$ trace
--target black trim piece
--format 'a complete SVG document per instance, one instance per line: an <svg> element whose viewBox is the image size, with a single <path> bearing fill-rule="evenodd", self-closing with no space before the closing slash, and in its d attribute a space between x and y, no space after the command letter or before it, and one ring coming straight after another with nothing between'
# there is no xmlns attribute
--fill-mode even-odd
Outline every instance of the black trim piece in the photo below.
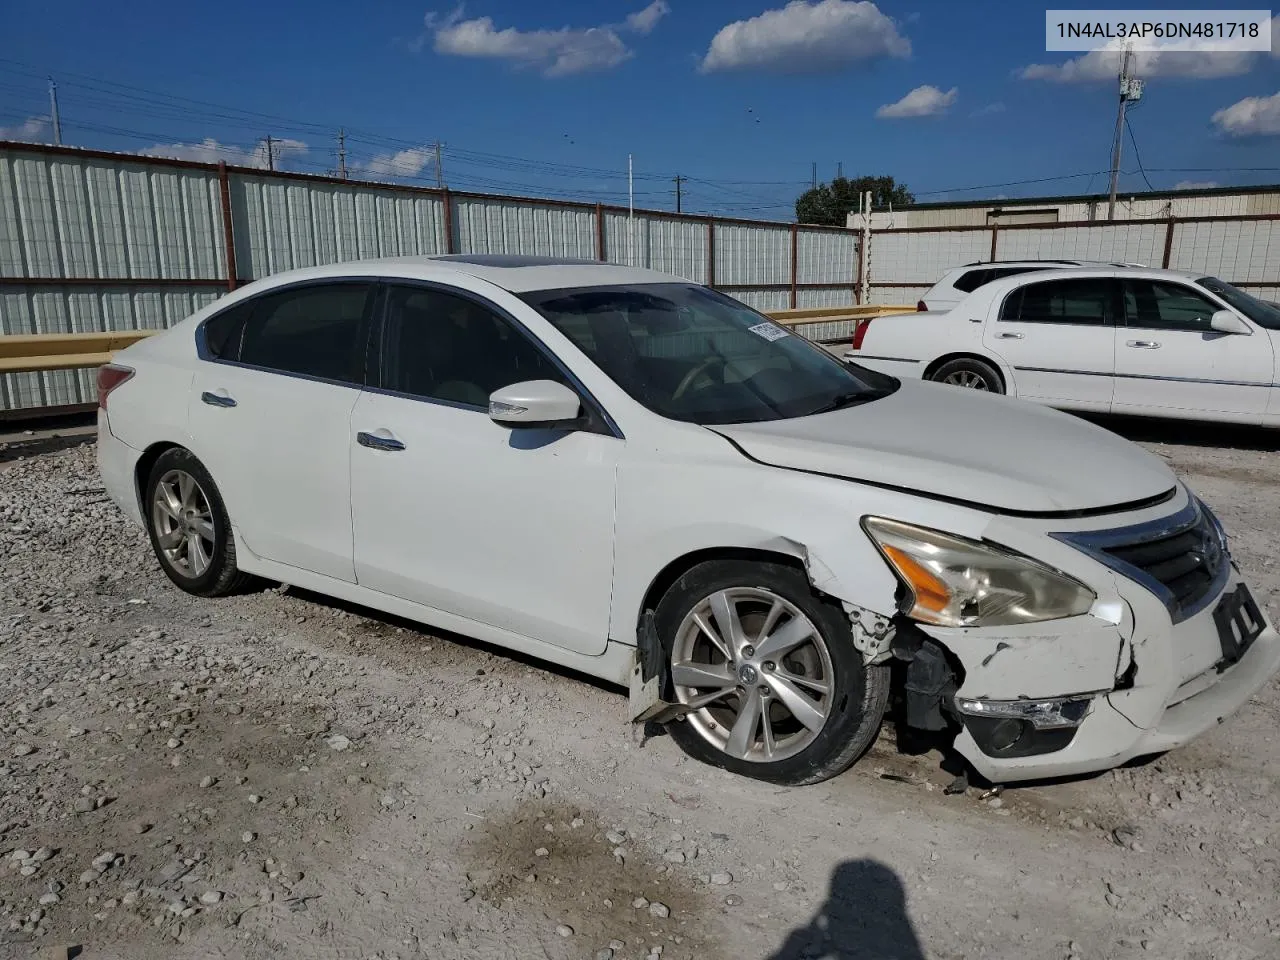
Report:
<svg viewBox="0 0 1280 960"><path fill-rule="evenodd" d="M710 425L707 429L726 440L745 458L752 462L763 466L864 485L930 500L948 503L986 513L1029 519L1077 519L1138 510L1165 503L1174 497L1178 489L1176 485L1161 494L1135 501L1084 509L1056 511L1028 511L1005 508L888 483L769 463L753 456L732 438L716 430Z"/></svg>
<svg viewBox="0 0 1280 960"><path fill-rule="evenodd" d="M865 359L869 360L886 361L916 364L922 361L915 359L886 356L867 355L856 351L849 351L848 359L855 361Z"/></svg>
<svg viewBox="0 0 1280 960"><path fill-rule="evenodd" d="M1097 372L1082 370L1073 370L1020 366L1014 366L1015 371L1106 377L1122 379L1135 379L1233 386L1274 388L1280 385L1275 383L1233 381L1151 375Z"/></svg>

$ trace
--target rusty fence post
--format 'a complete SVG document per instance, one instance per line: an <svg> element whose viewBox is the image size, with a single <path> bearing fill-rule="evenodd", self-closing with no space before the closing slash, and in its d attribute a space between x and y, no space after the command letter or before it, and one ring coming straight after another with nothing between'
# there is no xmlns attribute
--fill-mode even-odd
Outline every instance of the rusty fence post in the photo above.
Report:
<svg viewBox="0 0 1280 960"><path fill-rule="evenodd" d="M708 218L707 223L707 286L714 288L716 284L715 235L715 222L713 218Z"/></svg>
<svg viewBox="0 0 1280 960"><path fill-rule="evenodd" d="M229 179L226 162L218 161L218 175L224 238L227 288L229 292L235 290L238 284L238 274L236 258Z"/></svg>
<svg viewBox="0 0 1280 960"><path fill-rule="evenodd" d="M993 224L991 228L991 239L989 261L992 262L996 261L997 251L998 226Z"/></svg>
<svg viewBox="0 0 1280 960"><path fill-rule="evenodd" d="M1162 269L1168 269L1170 265L1175 226L1175 219L1171 216L1167 222L1165 240L1163 251L1162 264Z"/></svg>
<svg viewBox="0 0 1280 960"><path fill-rule="evenodd" d="M445 236L445 254L453 254L457 252L455 248L454 233L453 201L449 190L446 186L442 191L444 228Z"/></svg>
<svg viewBox="0 0 1280 960"><path fill-rule="evenodd" d="M595 237L596 257L598 261L606 261L605 238L605 226L603 204L598 202L595 207Z"/></svg>

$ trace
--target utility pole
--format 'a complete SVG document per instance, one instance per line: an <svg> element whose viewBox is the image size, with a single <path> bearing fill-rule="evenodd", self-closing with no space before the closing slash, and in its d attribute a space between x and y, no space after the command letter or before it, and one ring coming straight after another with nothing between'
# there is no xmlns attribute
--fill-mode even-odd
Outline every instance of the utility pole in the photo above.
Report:
<svg viewBox="0 0 1280 960"><path fill-rule="evenodd" d="M49 90L53 141L55 145L62 145L60 118L56 84L51 75L48 79L49 85Z"/></svg>
<svg viewBox="0 0 1280 960"><path fill-rule="evenodd" d="M1135 102L1141 98L1143 90L1143 81L1130 75L1129 70L1132 53L1131 45L1126 44L1123 52L1119 78L1119 104L1113 144L1107 220L1114 220L1118 182L1127 107L1130 102Z"/></svg>
<svg viewBox="0 0 1280 960"><path fill-rule="evenodd" d="M338 147L339 177L344 180L347 179L345 139L345 131L341 127L338 132Z"/></svg>
<svg viewBox="0 0 1280 960"><path fill-rule="evenodd" d="M443 176L442 143L436 140L434 154L434 160L436 185L438 189L443 189L444 183Z"/></svg>
<svg viewBox="0 0 1280 960"><path fill-rule="evenodd" d="M676 189L676 213L682 213L682 183L689 179L677 174L673 179Z"/></svg>
<svg viewBox="0 0 1280 960"><path fill-rule="evenodd" d="M842 162L837 162L837 168L836 175L837 179L843 179Z"/></svg>
<svg viewBox="0 0 1280 960"><path fill-rule="evenodd" d="M812 186L815 190L818 184L817 167L817 163L815 160L812 164L812 172L811 176Z"/></svg>
<svg viewBox="0 0 1280 960"><path fill-rule="evenodd" d="M267 168L269 170L274 171L273 140L271 136L267 134L265 141Z"/></svg>
<svg viewBox="0 0 1280 960"><path fill-rule="evenodd" d="M634 265L634 193L633 170L633 156L628 153L628 183L629 205L628 234L628 265Z"/></svg>

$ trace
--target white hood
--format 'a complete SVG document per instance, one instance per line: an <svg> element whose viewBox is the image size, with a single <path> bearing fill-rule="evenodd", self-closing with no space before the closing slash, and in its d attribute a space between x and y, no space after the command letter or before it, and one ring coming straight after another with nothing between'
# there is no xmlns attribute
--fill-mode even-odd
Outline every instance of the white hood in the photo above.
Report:
<svg viewBox="0 0 1280 960"><path fill-rule="evenodd" d="M1016 512L1059 512L1100 509L1157 497L1175 486L1175 476L1161 459L1107 430L1067 414L1027 402L934 383L904 380L898 390L888 397L830 413L796 419L712 427L757 460L767 464L859 480Z"/></svg>

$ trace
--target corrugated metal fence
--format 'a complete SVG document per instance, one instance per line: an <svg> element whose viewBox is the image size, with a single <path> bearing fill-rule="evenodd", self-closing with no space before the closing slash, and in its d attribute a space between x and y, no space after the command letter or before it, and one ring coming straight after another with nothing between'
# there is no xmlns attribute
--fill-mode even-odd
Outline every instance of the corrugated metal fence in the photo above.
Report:
<svg viewBox="0 0 1280 960"><path fill-rule="evenodd" d="M879 230L870 235L868 276L871 302L891 304L917 302L948 268L976 261L1031 259L1074 259L1132 263L1190 271L1222 278L1265 300L1275 300L1280 293L1280 212L1232 216L1210 216L1109 223L1072 223L970 227L919 227Z"/></svg>
<svg viewBox="0 0 1280 960"><path fill-rule="evenodd" d="M857 290L857 234L851 230L637 211L599 205L471 194L37 145L5 143L0 144L0 335L156 329L171 325L240 284L292 268L374 257L460 253L510 253L591 258L654 268L717 287L762 310L852 304ZM0 411L92 402L92 370L0 375ZM844 331L816 323L802 332L823 336Z"/></svg>

